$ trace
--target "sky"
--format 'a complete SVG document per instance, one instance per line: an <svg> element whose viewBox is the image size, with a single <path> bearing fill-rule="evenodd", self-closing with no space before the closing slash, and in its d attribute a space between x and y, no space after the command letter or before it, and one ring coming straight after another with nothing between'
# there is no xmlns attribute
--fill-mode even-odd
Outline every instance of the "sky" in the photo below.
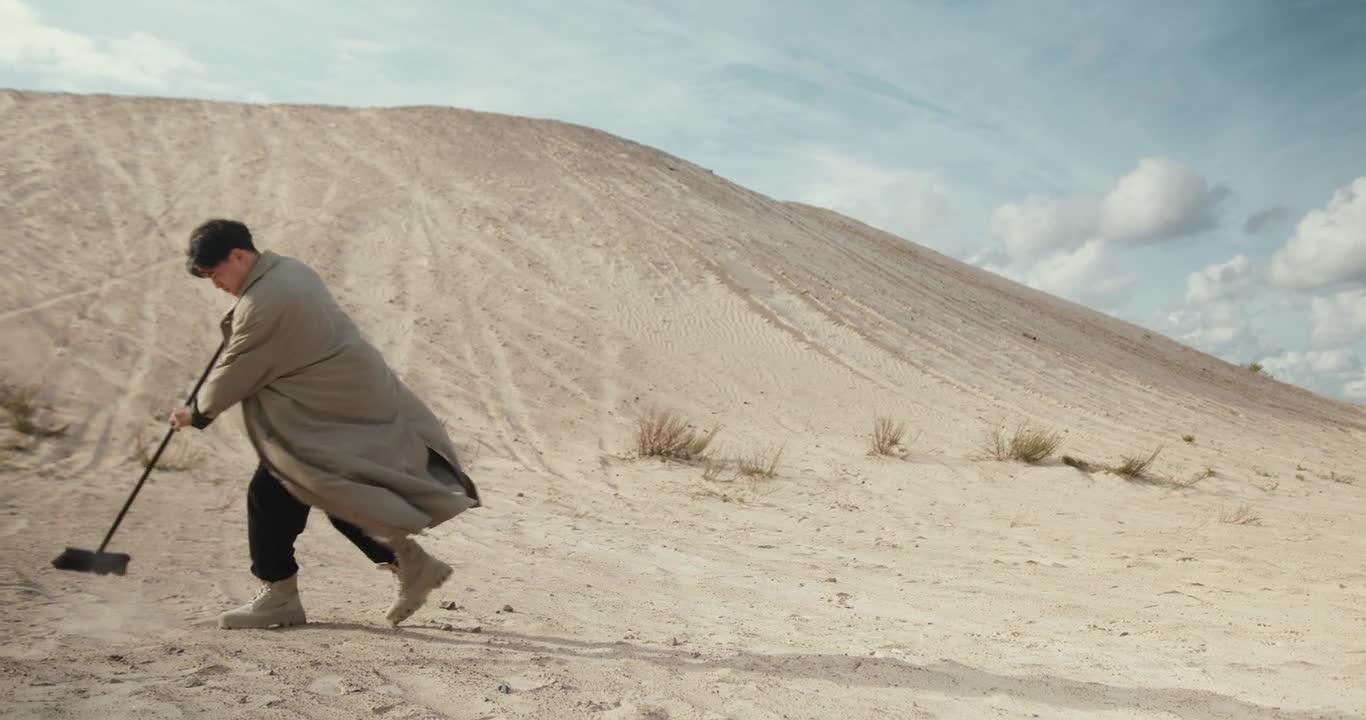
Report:
<svg viewBox="0 0 1366 720"><path fill-rule="evenodd" d="M849 0L847 5L815 0L638 1L424 0L296 0L281 2L0 0L0 87L275 103L319 103L355 106L443 105L586 124L677 155L768 196L828 207L958 259L1158 332L1239 365L1258 363L1275 377L1339 399L1366 404L1366 50L1366 3L1359 0Z"/></svg>

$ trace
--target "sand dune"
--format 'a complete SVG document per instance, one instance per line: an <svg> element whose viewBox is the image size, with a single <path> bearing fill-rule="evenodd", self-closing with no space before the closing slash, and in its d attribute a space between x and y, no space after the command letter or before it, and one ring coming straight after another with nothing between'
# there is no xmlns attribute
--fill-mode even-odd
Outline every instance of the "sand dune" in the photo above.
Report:
<svg viewBox="0 0 1366 720"><path fill-rule="evenodd" d="M247 105L0 91L0 321L4 382L37 388L66 434L38 439L6 427L0 479L3 716L21 718L919 718L1366 718L1366 475L1360 478L1366 411L1254 374L1140 328L1013 283L828 211L767 198L676 157L594 130L556 122L438 108L370 109ZM382 624L393 584L316 515L300 542L301 584L312 625L280 632L218 631L215 614L250 597L243 495L254 460L234 412L207 432L179 435L113 542L134 559L124 578L61 573L47 564L65 545L96 546L137 476L136 443L159 441L166 407L183 399L217 344L215 322L229 298L182 272L182 245L191 227L211 215L244 219L265 246L312 262L395 366L449 423L488 505L437 530L428 544L458 566L458 576L404 629ZM720 429L713 446L725 456L782 449L776 478L706 480L702 466L631 457L637 418L658 405ZM983 433L994 423L1036 422L1063 435L1057 455L1037 465L983 459ZM877 415L905 420L913 437L905 457L869 457L867 438ZM1161 448L1149 483L1063 466L1062 453L1102 466Z"/></svg>

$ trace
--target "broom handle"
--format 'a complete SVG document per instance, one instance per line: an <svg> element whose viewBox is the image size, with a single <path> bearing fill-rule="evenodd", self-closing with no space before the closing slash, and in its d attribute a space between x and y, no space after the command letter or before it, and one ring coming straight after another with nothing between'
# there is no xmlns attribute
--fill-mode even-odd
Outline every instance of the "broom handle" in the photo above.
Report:
<svg viewBox="0 0 1366 720"><path fill-rule="evenodd" d="M97 551L97 555L103 552L147 478L174 434L176 430L173 426L163 439L160 445L148 463L136 485L126 501ZM224 348L225 340L214 354L195 386L186 402L187 405L193 400L217 361Z"/></svg>

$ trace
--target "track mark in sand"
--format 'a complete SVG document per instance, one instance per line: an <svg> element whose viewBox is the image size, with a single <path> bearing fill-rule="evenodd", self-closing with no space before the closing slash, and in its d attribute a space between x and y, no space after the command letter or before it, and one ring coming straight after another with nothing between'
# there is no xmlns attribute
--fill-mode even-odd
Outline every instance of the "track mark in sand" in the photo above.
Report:
<svg viewBox="0 0 1366 720"><path fill-rule="evenodd" d="M602 409L599 398L588 389L589 380L564 370L569 361L579 361L589 365L600 365L602 358L590 354L587 347L581 347L548 335L537 334L540 328L519 317L508 316L500 320L510 333L520 331L528 337L522 342L535 342L529 339L534 337L540 341L540 345L520 345L528 377L538 374L548 381L547 394L560 391L570 396L576 408L588 409L596 404ZM549 396L548 401L554 402L554 398Z"/></svg>
<svg viewBox="0 0 1366 720"><path fill-rule="evenodd" d="M758 314L776 328L788 334L802 346L813 351L859 378L879 388L894 390L871 375L855 367L823 344L806 335L800 328L786 321L779 312L757 298L738 284L713 256L713 253L703 251L683 235L659 222L647 213L629 207L624 210L643 223L653 225L662 236L669 237L692 253L697 262L711 272L714 277L732 292L743 299ZM666 285L676 291L683 291L678 282L670 278L652 262L646 262L663 279ZM682 272L673 256L665 250L664 255L676 272Z"/></svg>
<svg viewBox="0 0 1366 720"><path fill-rule="evenodd" d="M481 386L491 386L497 398L489 396L489 391L480 389L480 398L489 417L494 420L498 439L506 450L527 469L537 469L559 477L563 474L545 461L541 449L545 443L535 431L519 392L508 358L507 343L492 327L495 318L488 313L476 329L466 325L462 336L468 338L478 334L491 362L483 363L482 367L492 369L494 376L489 383L480 383ZM422 280L430 290L435 288L431 277L443 248L436 240L438 225L433 216L430 198L422 188L415 187L410 196L417 212L415 221L407 225L413 230L409 234L414 245L411 256L426 258L429 264ZM471 281L459 283L463 305L472 313L477 307ZM465 355L472 370L480 368L473 349L467 341L464 347ZM471 279L487 275L472 271L467 265L458 274ZM406 282L412 283L416 274L405 265ZM408 317L417 317L417 310L409 304ZM516 448L520 444L527 444L531 447L525 452ZM462 259L468 263L468 255L461 254ZM406 359L407 353L404 349L402 356ZM488 307L498 307L495 302Z"/></svg>
<svg viewBox="0 0 1366 720"><path fill-rule="evenodd" d="M507 357L505 342L491 326L501 320L491 310L486 313L472 313L479 305L476 301L472 281L457 284L463 306L471 310L469 317L479 319L465 324L457 335L465 340L460 346L465 361L473 374L478 396L483 412L492 422L497 441L508 454L524 467L562 477L562 473L549 465L541 455L542 441L527 420L528 414L519 394ZM464 266L459 274L472 279L481 276ZM518 448L530 444L529 451ZM476 347L475 338L481 340Z"/></svg>
<svg viewBox="0 0 1366 720"><path fill-rule="evenodd" d="M94 286L84 288L37 300L29 304L0 313L0 322L43 310L66 301L77 299L108 290L115 285L159 270L163 267L182 262L179 258L168 258L168 259L151 263L121 274L109 277Z"/></svg>
<svg viewBox="0 0 1366 720"><path fill-rule="evenodd" d="M597 372L597 392L600 404L608 411L599 414L599 449L605 453L609 451L607 443L609 437L613 435L611 418L615 417L620 395L620 388L614 377L616 369L620 368L619 361L623 345L611 332L606 329L605 324L599 324L597 335L598 360L596 364Z"/></svg>
<svg viewBox="0 0 1366 720"><path fill-rule="evenodd" d="M498 386L498 379L488 378L486 373L489 363L483 362L475 343L476 332L483 340L482 344L492 354L496 354L493 348L497 340L490 341L487 323L493 319L486 317L479 328L473 327L473 322L466 323L457 335L464 341L460 343L460 351L471 374L481 411L490 420L498 445L509 456L525 468L532 469L537 463L523 453L510 430L512 425L504 420L504 412L500 409L507 406L496 402L493 396L494 388ZM458 285L463 307L471 309L479 307L474 301L469 282ZM469 267L464 267L460 273L468 277L479 277L469 273ZM470 317L482 317L471 312ZM490 442L488 447L498 449Z"/></svg>
<svg viewBox="0 0 1366 720"><path fill-rule="evenodd" d="M452 688L450 681L441 670L433 670L427 667L409 665L373 671L400 690L403 694L392 703L386 703L388 710L403 708L405 717L431 717L426 713L435 713L440 717L467 717L468 705L459 699L458 688ZM414 706L423 709L417 714L413 714ZM458 692L454 698L449 696L453 691ZM489 715L481 717L494 717Z"/></svg>
<svg viewBox="0 0 1366 720"><path fill-rule="evenodd" d="M481 329L481 335L492 357L495 374L495 387L502 404L503 412L498 413L496 417L501 417L514 435L514 440L521 438L530 445L529 454L533 459L535 467L555 476L563 476L545 461L541 449L543 442L536 433L529 420L530 416L523 402L509 364L505 343L487 322Z"/></svg>
<svg viewBox="0 0 1366 720"><path fill-rule="evenodd" d="M877 387L890 390L884 383L854 367L833 353L830 349L808 337L801 329L787 322L774 310L735 283L716 262L704 257L703 262L724 285L741 298L758 314L779 330L788 333L803 346L808 348L859 378L868 382Z"/></svg>
<svg viewBox="0 0 1366 720"><path fill-rule="evenodd" d="M160 283L143 283L138 318L138 331L134 333L141 341L134 346L137 354L126 373L125 379L119 386L122 391L111 407L91 417L92 421L103 415L104 425L94 443L85 447L86 459L76 473L85 473L96 467L109 456L113 433L113 419L118 418L128 418L136 416L129 408L132 396L147 387L158 358L166 357L159 347L160 319L164 310L161 301L164 285ZM169 398L173 392L169 387L163 390ZM155 392L161 388L146 388Z"/></svg>
<svg viewBox="0 0 1366 720"><path fill-rule="evenodd" d="M395 369L406 374L411 373L414 338L424 314L417 298L435 298L433 277L437 248L432 236L439 223L433 218L430 199L420 180L422 176L421 156L404 152L405 142L396 129L373 124L378 118L372 116L370 127L376 137L387 133L387 137L370 145L364 156L352 157L352 161L364 163L378 178L373 181L396 189L393 212L398 215L397 230L402 236L395 239L407 250L391 255L395 260L399 279L394 297L390 300L401 308L392 335L392 346L386 353ZM334 182L327 190L328 201L335 192Z"/></svg>
<svg viewBox="0 0 1366 720"><path fill-rule="evenodd" d="M410 196L415 212L415 219L404 224L409 231L405 239L411 249L407 255L408 262L400 262L404 288L401 294L403 306L403 324L397 354L405 368L410 361L413 345L413 337L417 330L422 313L413 297L433 298L438 296L432 276L437 272L439 251L438 245L433 236L440 224L434 219L430 196L420 184L413 183Z"/></svg>

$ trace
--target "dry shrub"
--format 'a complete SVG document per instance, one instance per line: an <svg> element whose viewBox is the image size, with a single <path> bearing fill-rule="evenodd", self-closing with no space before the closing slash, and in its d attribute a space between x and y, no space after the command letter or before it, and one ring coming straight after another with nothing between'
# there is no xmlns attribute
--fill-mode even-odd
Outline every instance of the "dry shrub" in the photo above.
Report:
<svg viewBox="0 0 1366 720"><path fill-rule="evenodd" d="M709 482L723 482L727 480L721 475L726 467L727 463L723 460L712 457L705 458L703 469L703 479ZM733 480L739 474L728 479Z"/></svg>
<svg viewBox="0 0 1366 720"><path fill-rule="evenodd" d="M730 458L722 458L715 454L708 455L703 461L703 479L709 482L721 483L738 481L742 477L752 479L770 479L776 477L780 462L785 446L780 446L776 449L743 453Z"/></svg>
<svg viewBox="0 0 1366 720"><path fill-rule="evenodd" d="M64 434L70 425L56 426L41 422L38 418L40 409L52 410L50 406L39 404L36 399L37 389L32 387L19 387L8 384L0 385L0 407L8 417L8 425L17 432L34 437L50 437Z"/></svg>
<svg viewBox="0 0 1366 720"><path fill-rule="evenodd" d="M1045 428L1022 422L1008 439L1002 425L998 424L988 430L985 446L987 456L999 461L1016 460L1028 463L1037 463L1052 455L1060 445L1061 439L1058 434Z"/></svg>
<svg viewBox="0 0 1366 720"><path fill-rule="evenodd" d="M657 457L679 460L689 460L701 458L716 435L718 427L705 433L695 428L674 411L653 410L639 421L636 450L639 457Z"/></svg>
<svg viewBox="0 0 1366 720"><path fill-rule="evenodd" d="M1250 506L1244 504L1239 506L1236 510L1230 511L1225 510L1221 511L1219 518L1220 522L1227 524L1250 525L1261 525L1261 517L1255 513Z"/></svg>
<svg viewBox="0 0 1366 720"><path fill-rule="evenodd" d="M870 440L870 454L877 455L895 455L899 449L903 449L902 442L907 428L905 423L895 423L888 417L877 417L874 422L873 430Z"/></svg>
<svg viewBox="0 0 1366 720"><path fill-rule="evenodd" d="M1110 468L1110 471L1130 480L1141 480L1146 478L1149 469L1162 448L1158 447L1146 458L1135 456L1122 456L1119 464Z"/></svg>
<svg viewBox="0 0 1366 720"><path fill-rule="evenodd" d="M785 446L781 446L774 450L770 450L743 454L737 461L738 471L740 475L753 478L773 478L777 476L777 469Z"/></svg>

